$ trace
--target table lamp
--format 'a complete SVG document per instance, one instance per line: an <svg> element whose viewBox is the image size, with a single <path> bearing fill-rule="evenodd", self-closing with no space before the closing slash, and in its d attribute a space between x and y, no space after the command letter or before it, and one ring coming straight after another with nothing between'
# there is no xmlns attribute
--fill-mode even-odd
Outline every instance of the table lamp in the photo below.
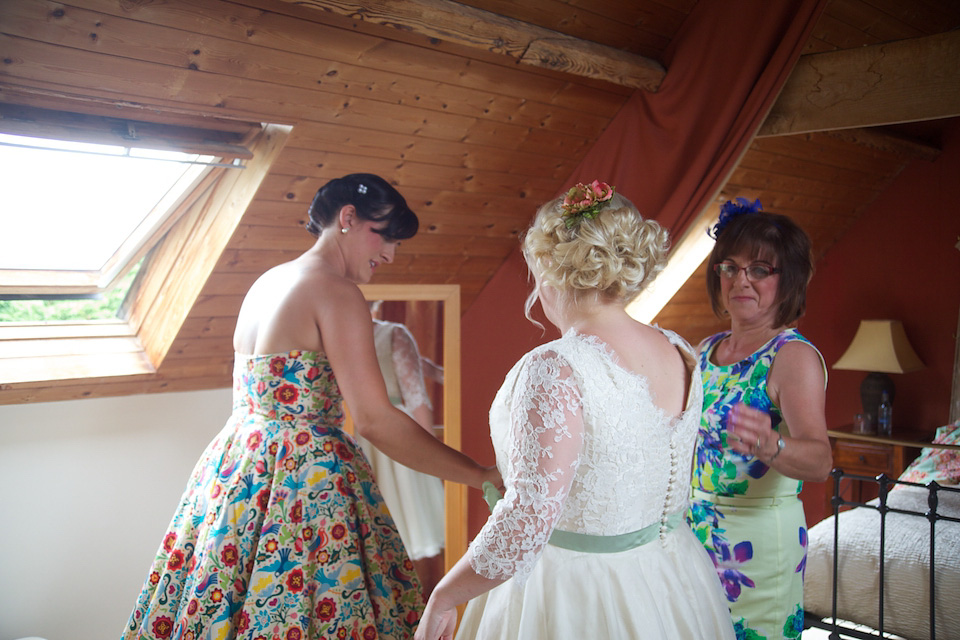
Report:
<svg viewBox="0 0 960 640"><path fill-rule="evenodd" d="M860 393L863 411L870 416L871 424L875 427L877 423L878 408L882 394L886 390L890 402L893 403L895 392L894 382L888 373L903 373L922 369L924 365L915 352L908 340L901 321L897 320L861 320L858 330L847 350L833 366L833 369L865 371L869 372L861 384Z"/></svg>

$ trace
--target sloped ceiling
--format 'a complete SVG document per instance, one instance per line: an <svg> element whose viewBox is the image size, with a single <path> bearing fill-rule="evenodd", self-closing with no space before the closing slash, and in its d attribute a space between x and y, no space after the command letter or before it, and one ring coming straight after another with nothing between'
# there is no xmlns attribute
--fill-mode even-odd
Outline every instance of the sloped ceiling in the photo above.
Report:
<svg viewBox="0 0 960 640"><path fill-rule="evenodd" d="M379 269L376 284L459 284L465 311L515 246L537 205L555 194L637 85L654 90L661 76L660 57L697 0L475 0L457 3L438 0L347 2L260 0L170 0L160 3L131 0L9 0L0 4L0 102L226 129L253 122L293 125L292 131L156 373L120 378L0 386L0 403L224 386L230 383L233 324L244 292L262 271L305 250L313 240L303 229L307 207L316 189L328 179L353 171L375 171L396 184L421 217L421 234L405 243L394 264ZM809 61L826 54L842 80L858 73L865 46L904 41L903 57L956 55L960 5L952 0L831 0L774 112L728 182L724 194L763 195L765 207L794 217L810 234L819 255L835 242L908 162L937 154L938 120L958 113L956 91L926 92L907 101L891 92L880 106L855 100L831 110L827 123L802 108L809 95ZM694 341L717 325L702 292L702 267L657 318ZM928 120L926 127L877 127L906 120ZM947 39L933 48L916 44L937 33ZM513 46L525 37L543 43L534 48ZM558 50L567 56L566 66L551 61ZM943 81L958 86L955 68ZM889 115L888 106L909 114ZM544 29L561 35L544 39Z"/></svg>

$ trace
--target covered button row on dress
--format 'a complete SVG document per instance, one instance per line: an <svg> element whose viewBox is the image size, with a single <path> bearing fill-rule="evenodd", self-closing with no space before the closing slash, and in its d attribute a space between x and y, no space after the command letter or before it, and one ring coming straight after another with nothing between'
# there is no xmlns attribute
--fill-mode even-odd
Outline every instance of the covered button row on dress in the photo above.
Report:
<svg viewBox="0 0 960 640"><path fill-rule="evenodd" d="M669 524L668 511L669 506L672 502L671 498L672 494L675 490L677 474L676 472L680 454L677 443L675 438L671 438L669 443L670 451L670 472L662 509L660 522L659 533L661 544L665 544L667 534L670 530Z"/></svg>

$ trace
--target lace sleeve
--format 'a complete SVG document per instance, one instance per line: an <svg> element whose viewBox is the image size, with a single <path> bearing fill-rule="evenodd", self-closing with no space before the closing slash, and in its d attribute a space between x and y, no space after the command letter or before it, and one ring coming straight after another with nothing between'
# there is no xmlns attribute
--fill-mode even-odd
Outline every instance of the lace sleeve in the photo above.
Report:
<svg viewBox="0 0 960 640"><path fill-rule="evenodd" d="M522 583L533 569L562 513L564 504L579 463L583 440L583 425L581 396L568 362L552 350L531 355L519 370L509 403L510 439L507 468L504 473L505 494L470 547L472 568L481 576L503 580L514 576Z"/></svg>
<svg viewBox="0 0 960 640"><path fill-rule="evenodd" d="M418 347L412 335L406 327L398 324L393 329L391 339L393 365L403 401L404 406L411 411L423 405L432 410L431 404L424 380Z"/></svg>

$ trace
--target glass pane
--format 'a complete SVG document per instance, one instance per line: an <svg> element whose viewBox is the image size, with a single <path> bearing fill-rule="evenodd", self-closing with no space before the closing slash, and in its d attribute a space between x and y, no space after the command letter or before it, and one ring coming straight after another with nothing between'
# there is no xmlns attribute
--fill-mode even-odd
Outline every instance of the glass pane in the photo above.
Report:
<svg viewBox="0 0 960 640"><path fill-rule="evenodd" d="M190 154L127 149L123 147L59 141L0 134L0 173L5 179L0 195L0 269L99 270L191 165L183 162L197 161L198 156ZM31 148L8 145L27 145Z"/></svg>
<svg viewBox="0 0 960 640"><path fill-rule="evenodd" d="M101 295L97 295L86 298L66 299L14 299L8 300L0 299L0 324L17 322L38 323L49 323L62 321L126 319L121 315L120 310L142 264L142 259L110 290Z"/></svg>

